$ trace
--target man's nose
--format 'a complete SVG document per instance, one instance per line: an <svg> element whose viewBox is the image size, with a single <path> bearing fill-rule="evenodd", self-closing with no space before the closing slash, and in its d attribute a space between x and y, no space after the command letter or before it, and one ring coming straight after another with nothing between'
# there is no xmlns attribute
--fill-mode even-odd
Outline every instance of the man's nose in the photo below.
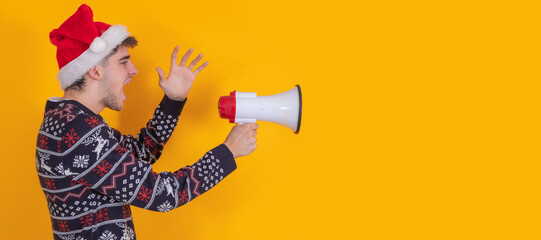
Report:
<svg viewBox="0 0 541 240"><path fill-rule="evenodd" d="M129 64L131 65L129 71L129 75L132 76L136 75L138 72L138 71L134 64L133 63Z"/></svg>

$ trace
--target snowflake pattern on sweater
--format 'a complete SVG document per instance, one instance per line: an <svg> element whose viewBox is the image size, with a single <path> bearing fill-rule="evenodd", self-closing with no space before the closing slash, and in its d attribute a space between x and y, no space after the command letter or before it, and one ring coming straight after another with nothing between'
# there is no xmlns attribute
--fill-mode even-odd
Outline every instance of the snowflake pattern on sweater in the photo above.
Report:
<svg viewBox="0 0 541 240"><path fill-rule="evenodd" d="M43 121L38 136L36 148L36 166L40 182L48 204L53 231L54 239L136 239L130 205L161 212L166 212L183 205L207 191L237 168L232 154L226 146L222 144L209 151L196 163L173 172L156 172L152 170L152 165L160 156L165 145L176 126L185 101L175 101L164 97L153 116L135 137L121 134L106 123L101 116L95 114L77 101L52 98L47 102Z"/></svg>

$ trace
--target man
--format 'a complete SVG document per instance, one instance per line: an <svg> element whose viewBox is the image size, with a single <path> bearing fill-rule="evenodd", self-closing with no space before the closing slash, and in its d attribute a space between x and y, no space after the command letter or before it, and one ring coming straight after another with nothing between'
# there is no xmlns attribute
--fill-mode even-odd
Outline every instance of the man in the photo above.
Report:
<svg viewBox="0 0 541 240"><path fill-rule="evenodd" d="M156 211L167 212L186 203L207 191L237 168L235 159L252 153L255 149L256 124L247 124L233 127L224 143L209 151L196 163L173 172L154 172L151 165L159 158L165 144L173 132L189 91L197 74L207 66L208 61L196 68L203 55L198 56L186 67L187 61L193 50L188 51L177 66L178 45L171 55L171 69L166 79L163 69L158 68L159 85L165 93L152 118L136 137L124 135L109 126L99 114L105 107L120 111L126 98L123 88L138 71L131 61L128 48L137 46L135 38L131 37L124 26L94 22L91 8L82 4L78 10L59 27L50 33L51 42L57 46L57 58L60 70L57 77L64 92L63 98L52 98L47 102L43 121L38 136L36 155L36 165L39 177L49 208L53 230L54 239L135 239L135 235L130 205Z"/></svg>

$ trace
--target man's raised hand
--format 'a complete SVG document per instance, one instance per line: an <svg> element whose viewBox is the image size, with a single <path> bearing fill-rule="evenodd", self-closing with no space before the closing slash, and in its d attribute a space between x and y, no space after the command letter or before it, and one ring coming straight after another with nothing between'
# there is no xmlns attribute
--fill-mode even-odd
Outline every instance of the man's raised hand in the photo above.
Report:
<svg viewBox="0 0 541 240"><path fill-rule="evenodd" d="M203 54L200 54L186 67L187 62L189 58L193 51L191 47L182 58L179 65L177 65L177 55L179 50L179 46L176 46L173 51L171 58L171 65L169 75L165 79L165 74L163 70L159 67L156 68L159 76L159 85L167 96L171 99L179 101L185 100L190 90L196 76L200 72L208 65L208 61L202 64L194 70L193 69L199 62L203 56Z"/></svg>

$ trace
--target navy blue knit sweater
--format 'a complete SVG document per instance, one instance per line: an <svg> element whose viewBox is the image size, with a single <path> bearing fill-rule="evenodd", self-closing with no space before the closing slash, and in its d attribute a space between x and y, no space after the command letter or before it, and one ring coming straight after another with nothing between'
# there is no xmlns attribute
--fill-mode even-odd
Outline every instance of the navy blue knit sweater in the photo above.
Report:
<svg viewBox="0 0 541 240"><path fill-rule="evenodd" d="M216 185L221 180L237 168L233 155L225 145L220 145L208 152L196 163L173 172L153 172L152 165L160 156L164 146L176 126L185 101L180 102L169 99L165 96L156 110L152 118L136 137L124 135L109 126L100 115L97 115L77 101L52 98L47 102L43 121L38 136L36 152L36 165L40 183L48 204L52 224L54 239L136 239L130 207L131 205L155 211L166 212L187 203Z"/></svg>

